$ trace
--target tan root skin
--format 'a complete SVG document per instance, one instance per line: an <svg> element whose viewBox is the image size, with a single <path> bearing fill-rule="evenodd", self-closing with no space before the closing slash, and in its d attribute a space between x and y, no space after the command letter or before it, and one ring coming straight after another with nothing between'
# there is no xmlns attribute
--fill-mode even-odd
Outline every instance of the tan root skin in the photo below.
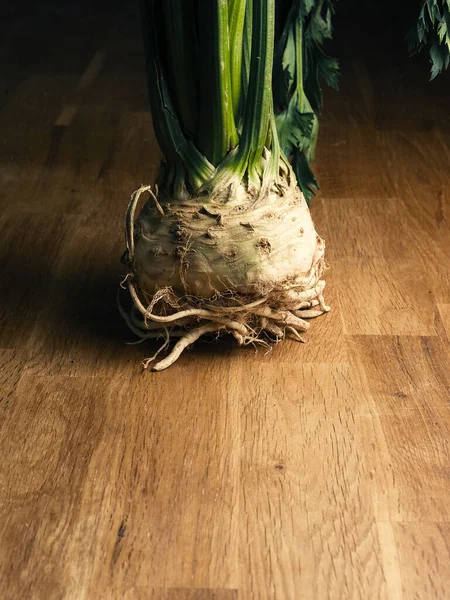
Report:
<svg viewBox="0 0 450 600"><path fill-rule="evenodd" d="M307 330L310 322L303 320L318 316L329 310L323 300L324 241L317 235L306 202L298 187L286 183L262 198L251 195L243 185L232 194L225 194L211 201L204 197L195 197L181 204L157 196L157 191L148 186L140 188L132 197L127 214L127 262L131 268L126 280L134 304L131 314L127 314L119 303L119 307L130 328L142 339L165 335L166 340L160 350L165 349L171 337L180 338L169 355L153 366L153 370L162 370L174 363L185 348L206 333L231 333L240 345L255 343L268 344L267 340L276 341L289 337L303 341L300 333ZM145 191L151 195L133 226L134 212L139 197ZM146 368L156 355L143 364Z"/></svg>

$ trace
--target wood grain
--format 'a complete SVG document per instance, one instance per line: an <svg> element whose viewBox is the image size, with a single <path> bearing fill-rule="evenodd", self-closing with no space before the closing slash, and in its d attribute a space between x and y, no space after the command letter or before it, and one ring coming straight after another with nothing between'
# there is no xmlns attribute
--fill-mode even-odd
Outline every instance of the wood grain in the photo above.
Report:
<svg viewBox="0 0 450 600"><path fill-rule="evenodd" d="M312 323L304 344L287 341L270 350L238 349L230 339L195 344L170 370L157 374L142 371L140 362L155 351L156 344L126 345L133 340L117 313L114 296L123 272L119 261L123 248L123 215L131 192L155 177L160 155L153 136L136 6L119 0L89 4L84 0L61 7L55 2L8 9L1 24L0 64L6 80L0 83L0 264L3 272L0 305L0 598L7 600L112 600L154 600L446 599L450 585L450 305L448 193L450 178L448 76L427 84L427 62L403 62L394 54L377 50L375 69L368 39L364 59L348 41L358 37L349 20L345 43L341 36L342 81L340 93L326 92L316 167L322 190L311 207L316 226L327 242L327 300L334 310Z"/></svg>

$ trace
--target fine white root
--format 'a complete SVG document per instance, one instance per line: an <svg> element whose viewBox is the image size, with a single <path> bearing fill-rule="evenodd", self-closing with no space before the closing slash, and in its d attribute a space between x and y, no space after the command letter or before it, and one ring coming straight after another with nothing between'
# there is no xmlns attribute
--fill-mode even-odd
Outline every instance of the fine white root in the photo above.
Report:
<svg viewBox="0 0 450 600"><path fill-rule="evenodd" d="M236 340L239 346L245 345L246 343L246 338L236 331L233 330L231 333Z"/></svg>
<svg viewBox="0 0 450 600"><path fill-rule="evenodd" d="M132 322L135 326L145 332L148 331L154 331L158 330L161 331L161 328L165 326L152 321L149 322L143 319L139 311L133 306L129 315Z"/></svg>
<svg viewBox="0 0 450 600"><path fill-rule="evenodd" d="M306 331L310 326L309 322L304 321L300 318L289 311L275 311L267 306L254 312L258 315L265 317L267 317L273 321L277 322L281 324L288 325L292 326L302 331Z"/></svg>
<svg viewBox="0 0 450 600"><path fill-rule="evenodd" d="M305 342L304 338L302 338L296 329L292 327L288 326L287 325L286 330L288 333L287 337L291 339L305 343Z"/></svg>
<svg viewBox="0 0 450 600"><path fill-rule="evenodd" d="M245 338L248 334L249 330L248 326L245 325L236 321L232 321L225 318L216 317L210 319L211 322L220 324L220 325L225 327L231 331L229 332L236 332Z"/></svg>
<svg viewBox="0 0 450 600"><path fill-rule="evenodd" d="M139 334L140 339L132 342L127 342L127 345L136 345L141 343L147 340L155 340L160 338L163 334L163 330L159 329L159 330L147 333ZM171 328L169 331L170 339L175 338L182 337L186 332L186 330L181 330L179 329L175 330Z"/></svg>
<svg viewBox="0 0 450 600"><path fill-rule="evenodd" d="M160 371L165 369L172 365L186 348L197 340L203 335L214 332L218 332L221 328L214 324L208 324L203 326L202 326L188 332L176 343L171 353L164 359L153 366L152 370L156 371Z"/></svg>
<svg viewBox="0 0 450 600"><path fill-rule="evenodd" d="M271 321L267 320L264 330L269 333L275 336L275 338L280 340L284 338L284 333L282 329L277 325Z"/></svg>
<svg viewBox="0 0 450 600"><path fill-rule="evenodd" d="M146 186L142 185L139 189L135 191L132 195L127 209L125 223L125 231L126 243L129 260L132 261L134 257L134 218L136 206L141 195L148 191L161 215L165 214L157 198L157 186L155 186L156 195L154 192L151 185Z"/></svg>
<svg viewBox="0 0 450 600"><path fill-rule="evenodd" d="M318 302L315 298L314 300L301 302L296 308L296 310L308 309L318 305Z"/></svg>
<svg viewBox="0 0 450 600"><path fill-rule="evenodd" d="M212 306L208 305L207 308L212 311L218 311L222 313L234 313L238 312L249 311L254 308L266 302L267 300L266 298L262 298L249 304L240 305L233 307Z"/></svg>
<svg viewBox="0 0 450 600"><path fill-rule="evenodd" d="M132 342L127 342L127 345L134 345L139 344L146 340L159 338L162 334L162 331L167 331L167 328L161 329L161 326L154 327L152 331L146 331L143 321L136 326L132 311L130 315L125 311L120 300L120 288L117 294L117 305L119 312L125 321L128 327L139 339ZM175 330L172 328L169 330L170 338L179 337L185 334L185 330Z"/></svg>
<svg viewBox="0 0 450 600"><path fill-rule="evenodd" d="M148 311L144 306L140 300L133 282L128 279L128 285L131 295L136 306L145 318L150 318L154 321L161 323L165 323L177 321L189 317L200 317L207 318L214 317L213 312L206 310L193 308L164 316L156 315Z"/></svg>
<svg viewBox="0 0 450 600"><path fill-rule="evenodd" d="M266 327L269 321L267 317L260 317L259 320L259 326L260 330L262 330L266 329Z"/></svg>
<svg viewBox="0 0 450 600"><path fill-rule="evenodd" d="M320 280L315 286L305 290L299 290L294 288L288 289L285 293L285 297L286 303L290 303L295 304L295 308L298 308L299 304L303 302L311 301L318 298L320 304L319 296L322 295L323 291L325 287L325 280Z"/></svg>
<svg viewBox="0 0 450 600"><path fill-rule="evenodd" d="M296 311L292 311L294 315L299 317L308 319L317 317L325 313L327 311L322 310L294 310Z"/></svg>
<svg viewBox="0 0 450 600"><path fill-rule="evenodd" d="M317 298L320 308L325 312L329 312L331 309L331 307L325 304L324 298L322 293L320 293Z"/></svg>
<svg viewBox="0 0 450 600"><path fill-rule="evenodd" d="M160 371L169 367L177 360L185 349L205 334L212 333L226 332L231 334L240 346L261 344L270 347L268 341L264 339L263 333L269 334L269 342L275 343L285 338L305 342L300 334L309 328L310 324L306 319L318 317L329 310L323 299L324 281L320 281L310 290L298 290L290 289L288 298L284 298L265 296L255 301L234 306L208 305L204 308L196 308L196 298L178 298L170 288L161 289L151 297L142 291L146 307L140 298L132 275L125 280L134 304L129 314L122 305L119 291L117 297L117 305L128 326L139 339L135 343L164 336L164 341L153 356L143 361L144 370L154 362L161 352L167 349L172 338L180 338L167 357L153 365L152 371ZM162 314L155 314L153 310L157 303L162 303L160 310Z"/></svg>
<svg viewBox="0 0 450 600"><path fill-rule="evenodd" d="M133 323L132 317L124 309L120 300L120 287L117 292L116 301L119 312L125 321L129 329L139 338L138 342L132 342L132 344L141 342L154 336L145 333Z"/></svg>
<svg viewBox="0 0 450 600"><path fill-rule="evenodd" d="M153 356L149 358L144 360L142 364L144 369L147 369L150 363L153 362L160 353L162 351L168 347L169 345L170 340L170 336L169 332L166 327L165 330L166 338L164 342Z"/></svg>

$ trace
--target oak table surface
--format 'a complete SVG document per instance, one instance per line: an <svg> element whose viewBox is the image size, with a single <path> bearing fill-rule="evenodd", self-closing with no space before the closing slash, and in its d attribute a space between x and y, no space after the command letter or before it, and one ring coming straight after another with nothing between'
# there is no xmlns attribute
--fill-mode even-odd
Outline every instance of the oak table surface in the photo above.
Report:
<svg viewBox="0 0 450 600"><path fill-rule="evenodd" d="M429 86L425 72L398 85L396 73L384 73L384 86L360 55L344 62L340 93L326 92L316 168L322 190L311 206L316 227L327 243L326 299L333 311L313 322L304 345L288 340L269 351L237 348L229 340L195 345L170 370L157 374L142 372L140 364L156 346L125 344L133 339L116 312L115 295L122 271L124 213L131 191L155 178L159 157L148 109L140 32L134 4L115 2L105 17L100 11L69 8L62 28L55 6L22 17L12 9L6 19L0 59L6 76L0 89L1 300L0 349L0 598L5 599L163 599L198 600L332 598L417 599L450 597L450 463L449 346L450 324L449 234L450 124L448 78Z"/></svg>

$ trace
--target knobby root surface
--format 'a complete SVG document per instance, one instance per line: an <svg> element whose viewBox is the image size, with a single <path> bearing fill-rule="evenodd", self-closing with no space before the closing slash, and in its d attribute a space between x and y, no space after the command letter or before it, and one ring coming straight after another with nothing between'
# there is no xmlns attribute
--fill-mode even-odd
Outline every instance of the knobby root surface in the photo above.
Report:
<svg viewBox="0 0 450 600"><path fill-rule="evenodd" d="M289 305L280 306L269 296L247 303L238 303L234 306L206 303L199 306L195 298L191 298L189 302L176 296L171 288L160 289L150 300L145 294L145 301L141 297L131 273L122 282L121 288L127 286L133 302L130 313L122 306L120 287L117 296L118 309L128 326L138 339L136 344L148 339L163 338L164 342L154 355L143 362L144 369L151 366L153 371L161 371L172 365L180 356L185 349L205 334L214 334L218 336L225 333L233 335L239 345L263 345L269 347L271 343L276 343L286 338L304 342L302 335L310 326L309 319L319 316L329 311L330 307L325 304L323 293L326 281L320 280L312 289L293 291ZM155 362L162 351L168 349L171 339L178 339L172 349L164 359Z"/></svg>

